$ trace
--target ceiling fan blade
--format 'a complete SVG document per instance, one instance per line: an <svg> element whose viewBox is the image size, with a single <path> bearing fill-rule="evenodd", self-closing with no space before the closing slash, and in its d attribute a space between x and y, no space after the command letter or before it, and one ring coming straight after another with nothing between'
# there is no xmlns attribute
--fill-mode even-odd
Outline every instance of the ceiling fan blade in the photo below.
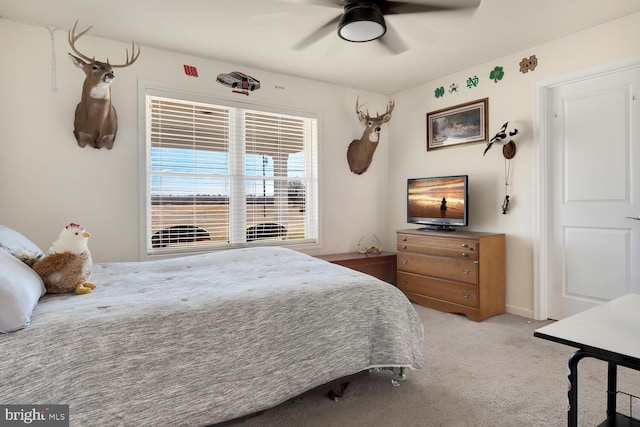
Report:
<svg viewBox="0 0 640 427"><path fill-rule="evenodd" d="M344 1L342 0L305 0L305 2L315 4L321 6L337 7L342 8L344 7Z"/></svg>
<svg viewBox="0 0 640 427"><path fill-rule="evenodd" d="M302 50L317 42L319 40L333 31L336 31L337 25L342 15L338 15L325 23L315 30L310 34L301 40L293 46L293 50Z"/></svg>
<svg viewBox="0 0 640 427"><path fill-rule="evenodd" d="M328 7L334 9L338 8L342 10L344 6L344 2L341 0L279 0L292 5L292 7L286 8L279 8L274 11L259 13L253 13L249 15L250 18L257 19L262 19L266 18L270 19L275 18L283 18L294 13L303 11L309 13L315 13L316 9L303 7L309 4L324 7ZM302 7L294 7L293 5L304 6Z"/></svg>
<svg viewBox="0 0 640 427"><path fill-rule="evenodd" d="M386 49L393 55L397 55L402 53L406 51L409 47L394 28L394 27L390 25L388 21L386 23L387 29L386 33L380 38L376 40Z"/></svg>
<svg viewBox="0 0 640 427"><path fill-rule="evenodd" d="M327 44L326 53L323 55L327 58L335 58L341 56L343 51L345 47L349 45L349 43L339 37L332 37L330 43Z"/></svg>
<svg viewBox="0 0 640 427"><path fill-rule="evenodd" d="M451 4L441 5L433 4L429 5L424 3L417 2L397 1L386 1L384 11L385 15L403 14L437 12L465 9L470 8L476 8L480 5L480 0L467 0L463 2L456 2L456 4Z"/></svg>
<svg viewBox="0 0 640 427"><path fill-rule="evenodd" d="M345 4L343 0L284 0L285 2L292 3L296 3L311 4L319 6L334 7L338 7L342 10Z"/></svg>

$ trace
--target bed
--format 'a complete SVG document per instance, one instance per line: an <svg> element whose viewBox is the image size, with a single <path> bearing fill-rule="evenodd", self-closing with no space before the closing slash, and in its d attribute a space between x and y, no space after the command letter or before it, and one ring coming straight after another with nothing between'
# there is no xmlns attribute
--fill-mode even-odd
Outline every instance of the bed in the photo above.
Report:
<svg viewBox="0 0 640 427"><path fill-rule="evenodd" d="M71 426L206 426L268 409L315 387L371 368L388 367L419 369L424 366L422 325L410 302L396 287L367 275L279 246L241 249L156 261L94 264L92 280L98 287L89 295L49 294L40 297L25 328L0 335L0 404L69 404Z"/></svg>

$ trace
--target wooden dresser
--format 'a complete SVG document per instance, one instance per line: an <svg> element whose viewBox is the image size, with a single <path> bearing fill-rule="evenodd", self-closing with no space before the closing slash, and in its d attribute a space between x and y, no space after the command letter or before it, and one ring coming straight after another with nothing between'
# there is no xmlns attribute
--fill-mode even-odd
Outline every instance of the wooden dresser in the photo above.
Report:
<svg viewBox="0 0 640 427"><path fill-rule="evenodd" d="M505 234L499 234L459 231L449 232L427 231L419 231L415 229L397 230L397 285L409 299L419 304L446 312L462 313L472 320L481 322L490 316L505 313Z"/></svg>

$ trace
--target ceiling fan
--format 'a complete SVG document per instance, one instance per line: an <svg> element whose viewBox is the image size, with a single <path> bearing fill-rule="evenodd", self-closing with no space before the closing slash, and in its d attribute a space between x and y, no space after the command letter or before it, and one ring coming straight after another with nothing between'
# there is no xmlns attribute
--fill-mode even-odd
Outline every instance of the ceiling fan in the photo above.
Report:
<svg viewBox="0 0 640 427"><path fill-rule="evenodd" d="M303 0L303 2L322 6L342 9L342 13L326 22L295 45L293 49L300 50L305 49L332 31L337 28L337 33L340 38L349 42L354 42L358 43L376 41L380 42L393 54L401 53L408 48L391 25L386 22L385 16L389 15L410 14L448 11L472 8L477 8L481 0L469 0L447 1L439 0L426 1L412 0L399 1L377 0Z"/></svg>

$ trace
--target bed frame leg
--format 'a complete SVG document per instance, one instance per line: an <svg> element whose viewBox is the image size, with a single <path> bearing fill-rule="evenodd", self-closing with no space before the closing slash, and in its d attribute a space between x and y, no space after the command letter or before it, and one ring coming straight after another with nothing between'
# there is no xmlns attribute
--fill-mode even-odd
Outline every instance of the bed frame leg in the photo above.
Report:
<svg viewBox="0 0 640 427"><path fill-rule="evenodd" d="M351 382L343 382L328 392L327 396L332 400L337 402L338 401L343 397L346 390L350 383Z"/></svg>
<svg viewBox="0 0 640 427"><path fill-rule="evenodd" d="M393 374L393 378L391 380L392 385L396 387L400 386L401 382L402 381L406 380L405 368L404 367L398 368L397 367L392 369Z"/></svg>
<svg viewBox="0 0 640 427"><path fill-rule="evenodd" d="M379 372L384 371L390 371L393 375L391 381L392 385L396 387L401 385L401 381L406 380L405 367L390 367L386 368L374 368L370 370Z"/></svg>
<svg viewBox="0 0 640 427"><path fill-rule="evenodd" d="M348 377L350 378L361 375L361 374L374 371L388 371L392 372L391 384L396 387L400 386L402 381L406 380L406 375L404 367L390 367L388 368L373 368L358 374ZM332 388L327 394L328 398L336 402L340 400L344 395L351 381L345 381Z"/></svg>

